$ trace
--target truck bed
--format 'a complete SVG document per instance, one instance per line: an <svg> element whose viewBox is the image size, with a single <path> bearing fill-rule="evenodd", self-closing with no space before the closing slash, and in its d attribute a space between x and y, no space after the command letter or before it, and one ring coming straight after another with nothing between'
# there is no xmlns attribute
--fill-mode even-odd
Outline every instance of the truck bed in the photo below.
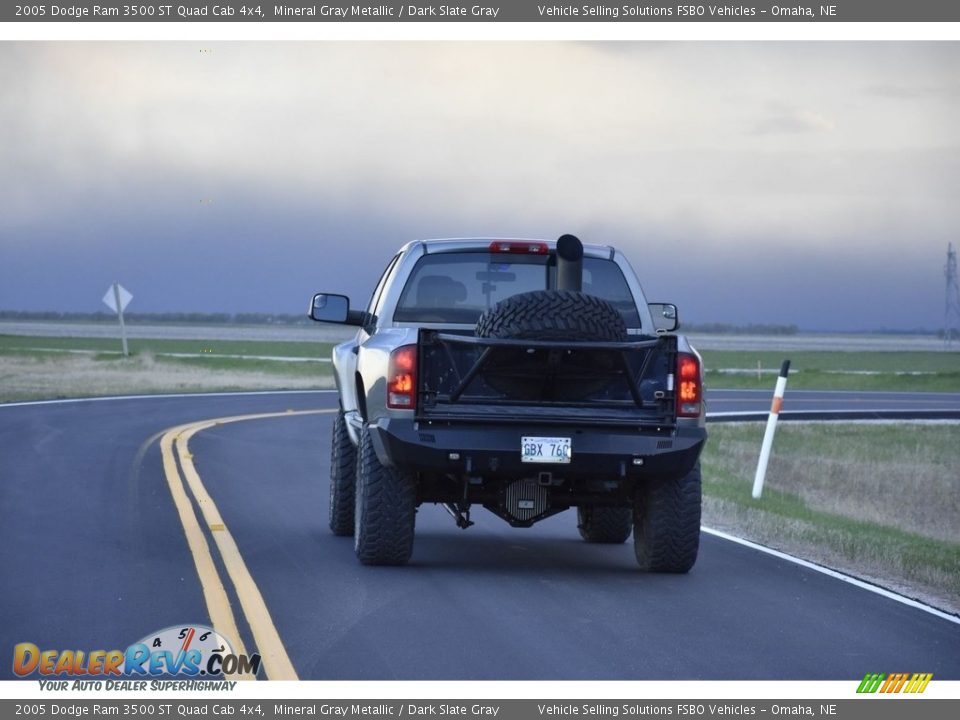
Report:
<svg viewBox="0 0 960 720"><path fill-rule="evenodd" d="M673 336L648 337L626 342L581 342L479 338L473 335L422 329L419 334L418 389L417 419L442 420L469 422L527 423L532 421L546 423L672 427L675 422L674 376L677 339Z"/></svg>

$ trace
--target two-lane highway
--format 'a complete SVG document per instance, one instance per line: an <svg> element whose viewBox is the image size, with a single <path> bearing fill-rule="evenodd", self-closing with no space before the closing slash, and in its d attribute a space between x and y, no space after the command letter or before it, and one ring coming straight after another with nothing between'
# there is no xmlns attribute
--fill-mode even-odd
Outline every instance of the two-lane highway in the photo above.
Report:
<svg viewBox="0 0 960 720"><path fill-rule="evenodd" d="M210 606L185 534L182 514L174 503L159 440L166 429L207 419L262 413L280 415L204 427L193 435L177 464L194 515L202 520L206 509L184 476L191 464L257 588L287 659L302 679L860 679L869 669L912 668L960 680L960 624L726 540L704 535L699 562L687 576L646 575L636 570L631 546L593 546L578 540L573 512L561 514L528 530L513 529L482 510L473 515L478 525L461 532L440 507L420 508L413 562L406 568L367 568L356 563L350 538L333 537L326 528L331 413L289 414L285 411L335 408L334 393L278 394L169 397L0 406L0 571L6 591L0 596L0 651L12 654L13 644L30 641L41 647L85 649L121 648L153 631L182 623L211 623ZM238 591L217 532L200 522L245 647L260 649L243 587ZM876 397L788 393L787 406L846 402L878 411L907 396ZM711 412L765 410L770 394L714 390L709 399ZM908 397L912 405L960 408L960 395ZM12 677L10 661L0 663L2 677Z"/></svg>

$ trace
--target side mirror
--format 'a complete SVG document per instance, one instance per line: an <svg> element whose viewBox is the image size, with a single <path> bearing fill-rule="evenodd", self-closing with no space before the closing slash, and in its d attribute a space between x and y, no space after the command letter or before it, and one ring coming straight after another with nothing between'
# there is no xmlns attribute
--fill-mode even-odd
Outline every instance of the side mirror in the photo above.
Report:
<svg viewBox="0 0 960 720"><path fill-rule="evenodd" d="M678 329L680 325L678 315L678 311L676 305L669 303L649 303L648 306L653 317L654 327L657 333L672 332Z"/></svg>
<svg viewBox="0 0 960 720"><path fill-rule="evenodd" d="M335 323L346 323L350 314L349 307L349 300L346 296L340 295L318 293L313 296L308 316L315 321Z"/></svg>

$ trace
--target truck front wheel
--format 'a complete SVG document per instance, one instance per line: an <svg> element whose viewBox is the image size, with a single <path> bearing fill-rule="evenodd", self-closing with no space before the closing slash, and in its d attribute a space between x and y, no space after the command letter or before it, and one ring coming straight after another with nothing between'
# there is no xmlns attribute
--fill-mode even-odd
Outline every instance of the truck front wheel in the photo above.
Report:
<svg viewBox="0 0 960 720"><path fill-rule="evenodd" d="M701 476L699 463L683 478L649 480L638 488L634 511L634 539L636 560L642 569L650 572L687 573L696 562L699 545L701 506Z"/></svg>
<svg viewBox="0 0 960 720"><path fill-rule="evenodd" d="M353 534L354 526L354 516L356 469L356 450L349 436L343 411L341 410L334 421L332 435L329 510L329 526L335 536L349 536Z"/></svg>
<svg viewBox="0 0 960 720"><path fill-rule="evenodd" d="M578 507L577 511L578 523L578 529L582 538L587 542L592 543L619 544L625 542L630 535L633 521L631 508L603 507Z"/></svg>
<svg viewBox="0 0 960 720"><path fill-rule="evenodd" d="M358 559L365 565L404 565L412 555L416 509L416 482L413 475L381 464L374 449L368 429L363 429L360 442L355 492L354 531L355 548Z"/></svg>

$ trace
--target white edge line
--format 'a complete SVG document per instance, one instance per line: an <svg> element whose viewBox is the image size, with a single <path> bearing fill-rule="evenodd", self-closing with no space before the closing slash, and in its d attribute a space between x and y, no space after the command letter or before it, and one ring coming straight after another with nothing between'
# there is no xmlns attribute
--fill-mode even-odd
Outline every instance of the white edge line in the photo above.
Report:
<svg viewBox="0 0 960 720"><path fill-rule="evenodd" d="M714 536L793 563L890 599L913 608L921 610L952 623L960 625L960 617L951 614L881 587L834 570L739 537L702 525L701 531Z"/></svg>
<svg viewBox="0 0 960 720"><path fill-rule="evenodd" d="M209 397L251 396L262 395L307 394L323 394L339 392L335 389L317 389L315 390L277 390L255 391L217 392L205 392L111 396L32 401L9 403L0 403L0 408L42 405L127 400Z"/></svg>

